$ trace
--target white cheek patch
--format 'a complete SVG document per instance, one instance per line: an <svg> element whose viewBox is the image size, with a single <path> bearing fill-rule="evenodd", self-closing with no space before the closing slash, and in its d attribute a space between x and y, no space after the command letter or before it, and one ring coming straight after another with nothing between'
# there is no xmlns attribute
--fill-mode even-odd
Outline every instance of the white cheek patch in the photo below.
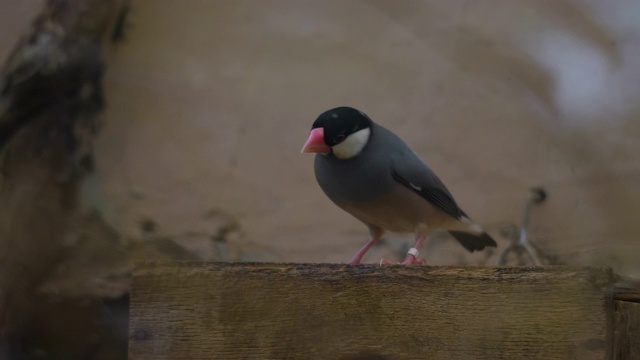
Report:
<svg viewBox="0 0 640 360"><path fill-rule="evenodd" d="M359 154L367 143L369 139L370 135L370 128L366 128L353 133L345 138L346 139L341 143L332 147L333 153L337 158L342 159L348 159L353 157Z"/></svg>

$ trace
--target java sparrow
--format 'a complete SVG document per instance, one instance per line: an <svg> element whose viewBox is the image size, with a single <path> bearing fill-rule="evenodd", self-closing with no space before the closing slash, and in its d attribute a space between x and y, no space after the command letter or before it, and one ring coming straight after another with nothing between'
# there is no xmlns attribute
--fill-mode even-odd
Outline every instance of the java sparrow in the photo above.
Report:
<svg viewBox="0 0 640 360"><path fill-rule="evenodd" d="M365 113L350 107L338 107L321 113L313 124L309 135L302 149L301 153L316 153L314 165L315 177L321 188L331 201L366 225L372 238L350 259L349 264L359 264L366 252L381 238L385 231L400 233L412 233L416 236L414 245L408 252L402 264L407 265L424 264L424 260L418 257L418 252L426 238L432 230L446 230L470 252L482 250L487 246L496 247L495 241L477 224L472 221L460 208L447 188L431 169L396 135L382 126L373 122ZM389 260L382 260L380 264L390 264Z"/></svg>

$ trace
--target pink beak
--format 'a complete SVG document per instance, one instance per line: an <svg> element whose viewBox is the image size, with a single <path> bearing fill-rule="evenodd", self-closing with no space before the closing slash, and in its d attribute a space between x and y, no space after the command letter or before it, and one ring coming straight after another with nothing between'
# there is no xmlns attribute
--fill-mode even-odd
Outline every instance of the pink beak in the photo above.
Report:
<svg viewBox="0 0 640 360"><path fill-rule="evenodd" d="M324 139L324 128L316 128L311 130L310 134L303 147L301 153L323 153L325 154L331 152L331 148L325 144Z"/></svg>

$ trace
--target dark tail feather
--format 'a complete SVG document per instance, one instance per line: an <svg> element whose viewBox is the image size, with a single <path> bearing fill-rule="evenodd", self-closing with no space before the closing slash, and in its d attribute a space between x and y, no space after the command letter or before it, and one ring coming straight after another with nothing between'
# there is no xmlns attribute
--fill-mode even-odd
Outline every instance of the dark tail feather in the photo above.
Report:
<svg viewBox="0 0 640 360"><path fill-rule="evenodd" d="M493 247L497 247L496 243L487 233L483 233L479 235L475 235L471 233L459 231L449 231L450 234L466 249L470 252L479 251L483 250L486 246Z"/></svg>

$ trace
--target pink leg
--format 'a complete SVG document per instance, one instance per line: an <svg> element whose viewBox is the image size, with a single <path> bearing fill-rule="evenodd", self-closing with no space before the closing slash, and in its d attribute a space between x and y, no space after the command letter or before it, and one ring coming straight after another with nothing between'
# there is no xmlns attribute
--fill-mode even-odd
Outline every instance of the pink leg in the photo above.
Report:
<svg viewBox="0 0 640 360"><path fill-rule="evenodd" d="M372 230L371 233L371 239L361 248L358 251L349 261L348 263L351 264L359 264L366 253L372 246L376 244L381 237L382 235L382 231L378 231Z"/></svg>
<svg viewBox="0 0 640 360"><path fill-rule="evenodd" d="M404 265L426 265L425 259L417 257L418 251L422 246L426 238L425 236L421 236L416 239L414 246L410 249L404 260L401 264ZM382 265L389 265L393 264L390 260L382 259L380 263Z"/></svg>

